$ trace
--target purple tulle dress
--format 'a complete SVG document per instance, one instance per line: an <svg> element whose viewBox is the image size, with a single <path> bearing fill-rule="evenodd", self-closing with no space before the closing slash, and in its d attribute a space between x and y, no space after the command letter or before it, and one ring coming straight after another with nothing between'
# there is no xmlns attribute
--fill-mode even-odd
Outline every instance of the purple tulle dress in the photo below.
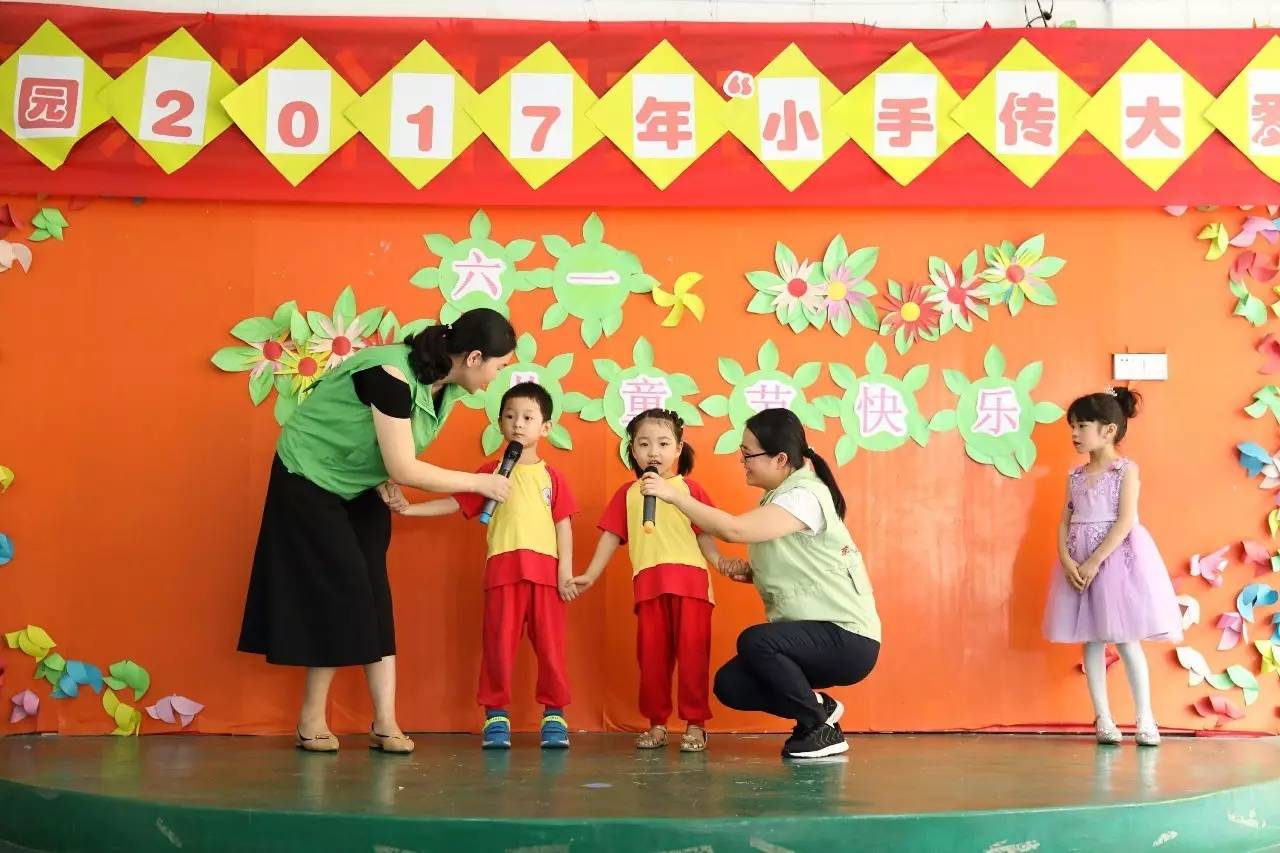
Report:
<svg viewBox="0 0 1280 853"><path fill-rule="evenodd" d="M1056 561L1048 597L1043 634L1052 642L1104 642L1115 643L1146 640L1181 641L1181 615L1168 571L1149 532L1138 522L1123 542L1103 561L1097 576L1082 594L1067 581L1060 561ZM1086 475L1083 466L1070 472L1070 521L1067 550L1077 563L1083 563L1105 537L1118 516L1121 486L1126 468L1134 463L1121 457L1100 475Z"/></svg>

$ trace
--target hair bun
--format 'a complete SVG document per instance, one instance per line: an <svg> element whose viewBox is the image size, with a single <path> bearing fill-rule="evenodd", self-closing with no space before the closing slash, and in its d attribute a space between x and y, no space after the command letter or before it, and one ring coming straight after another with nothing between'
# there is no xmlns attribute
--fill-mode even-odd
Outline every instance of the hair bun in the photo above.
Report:
<svg viewBox="0 0 1280 853"><path fill-rule="evenodd" d="M1126 387L1117 387L1113 391L1115 398L1126 418L1131 418L1135 417L1139 410L1139 406L1141 402L1141 396L1138 392Z"/></svg>

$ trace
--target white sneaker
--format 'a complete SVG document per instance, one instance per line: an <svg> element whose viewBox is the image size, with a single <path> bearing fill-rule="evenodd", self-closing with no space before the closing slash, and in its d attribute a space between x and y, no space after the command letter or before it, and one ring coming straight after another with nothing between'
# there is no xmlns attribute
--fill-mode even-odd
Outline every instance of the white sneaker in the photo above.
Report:
<svg viewBox="0 0 1280 853"><path fill-rule="evenodd" d="M1099 744L1108 745L1113 745L1120 744L1122 740L1122 733L1110 718L1099 718L1095 720L1095 729L1096 739Z"/></svg>

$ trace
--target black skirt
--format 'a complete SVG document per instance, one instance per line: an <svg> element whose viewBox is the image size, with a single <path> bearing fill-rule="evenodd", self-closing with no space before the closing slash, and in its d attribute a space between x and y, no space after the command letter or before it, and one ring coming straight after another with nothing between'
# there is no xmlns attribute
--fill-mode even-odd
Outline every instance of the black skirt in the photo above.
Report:
<svg viewBox="0 0 1280 853"><path fill-rule="evenodd" d="M385 564L391 533L390 512L374 489L347 501L288 471L277 455L273 462L249 585L238 650L265 655L269 663L315 667L335 667L372 663L395 653L392 602Z"/></svg>

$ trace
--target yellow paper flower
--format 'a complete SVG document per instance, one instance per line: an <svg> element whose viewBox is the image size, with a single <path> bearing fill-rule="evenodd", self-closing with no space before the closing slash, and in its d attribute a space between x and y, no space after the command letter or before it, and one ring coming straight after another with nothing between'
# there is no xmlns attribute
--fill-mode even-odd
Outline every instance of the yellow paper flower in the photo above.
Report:
<svg viewBox="0 0 1280 853"><path fill-rule="evenodd" d="M6 466L0 466L0 493L3 493L12 483L14 479L14 472Z"/></svg>
<svg viewBox="0 0 1280 853"><path fill-rule="evenodd" d="M1226 252L1229 242L1229 237L1222 223L1216 222L1204 227L1199 233L1197 239L1210 240L1210 246L1204 258L1208 261L1213 261L1223 256Z"/></svg>
<svg viewBox="0 0 1280 853"><path fill-rule="evenodd" d="M680 275L676 280L674 286L674 293L669 293L658 287L653 288L652 295L655 303L661 307L670 307L671 310L661 324L665 327L673 327L677 325L686 309L700 322L704 319L705 307L703 300L691 292L693 286L703 278L699 273L691 272Z"/></svg>
<svg viewBox="0 0 1280 853"><path fill-rule="evenodd" d="M1261 674L1275 672L1280 675L1280 650L1269 640L1255 641L1255 645L1261 656Z"/></svg>

